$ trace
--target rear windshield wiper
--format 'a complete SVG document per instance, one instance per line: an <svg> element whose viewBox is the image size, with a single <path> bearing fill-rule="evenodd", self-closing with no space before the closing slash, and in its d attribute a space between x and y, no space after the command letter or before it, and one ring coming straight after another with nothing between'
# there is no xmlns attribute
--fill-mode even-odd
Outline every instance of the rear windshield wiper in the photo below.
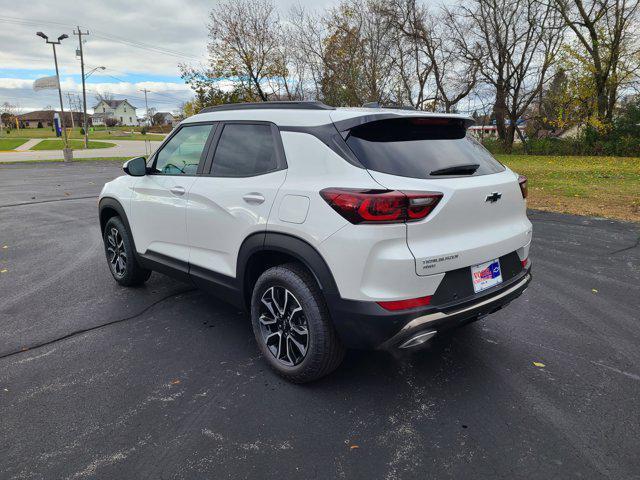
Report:
<svg viewBox="0 0 640 480"><path fill-rule="evenodd" d="M479 168L480 164L463 164L444 168L431 171L430 174L435 176L442 175L471 175Z"/></svg>

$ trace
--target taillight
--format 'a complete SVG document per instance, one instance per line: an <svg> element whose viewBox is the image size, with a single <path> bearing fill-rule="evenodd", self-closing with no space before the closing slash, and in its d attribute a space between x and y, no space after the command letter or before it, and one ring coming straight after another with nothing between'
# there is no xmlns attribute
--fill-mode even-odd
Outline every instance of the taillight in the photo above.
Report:
<svg viewBox="0 0 640 480"><path fill-rule="evenodd" d="M426 296L417 298L397 301L393 301L377 302L381 307L389 311L396 311L403 310L425 306L429 305L432 297L430 296Z"/></svg>
<svg viewBox="0 0 640 480"><path fill-rule="evenodd" d="M523 199L526 199L528 195L527 177L523 175L519 175L518 180Z"/></svg>
<svg viewBox="0 0 640 480"><path fill-rule="evenodd" d="M442 198L442 193L432 192L406 192L382 190L369 190L326 188L319 193L323 198L333 209L350 222L355 224L366 223L400 223L420 220L428 216Z"/></svg>

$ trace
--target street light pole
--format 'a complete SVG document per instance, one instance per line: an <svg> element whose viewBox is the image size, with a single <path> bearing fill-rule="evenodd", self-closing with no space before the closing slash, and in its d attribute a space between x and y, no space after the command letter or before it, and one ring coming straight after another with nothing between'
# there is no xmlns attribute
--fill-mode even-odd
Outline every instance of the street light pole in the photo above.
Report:
<svg viewBox="0 0 640 480"><path fill-rule="evenodd" d="M49 40L47 35L42 32L37 32L37 35L44 39L47 44L51 44L53 48L54 59L58 89L61 112L61 123L65 148L63 150L63 154L64 160L69 162L73 160L73 153L69 146L64 118L64 108L60 80L56 49L56 45L60 45L62 40L68 38L68 35L64 34L58 37L57 41L53 41Z"/></svg>

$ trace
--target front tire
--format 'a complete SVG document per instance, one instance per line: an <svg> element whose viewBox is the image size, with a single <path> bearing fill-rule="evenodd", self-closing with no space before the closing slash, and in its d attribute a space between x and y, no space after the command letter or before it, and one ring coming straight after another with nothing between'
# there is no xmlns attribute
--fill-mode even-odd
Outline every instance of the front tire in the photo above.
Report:
<svg viewBox="0 0 640 480"><path fill-rule="evenodd" d="M291 263L271 268L264 272L257 281L253 290L251 305L251 316L255 338L263 355L272 368L283 377L295 383L303 383L312 381L327 375L337 368L344 358L345 350L333 327L324 298L312 276L298 264Z"/></svg>
<svg viewBox="0 0 640 480"><path fill-rule="evenodd" d="M151 276L151 271L141 267L137 261L131 236L127 228L119 217L111 217L106 223L103 236L105 251L110 270L113 277L120 285L127 286L134 286L143 284Z"/></svg>

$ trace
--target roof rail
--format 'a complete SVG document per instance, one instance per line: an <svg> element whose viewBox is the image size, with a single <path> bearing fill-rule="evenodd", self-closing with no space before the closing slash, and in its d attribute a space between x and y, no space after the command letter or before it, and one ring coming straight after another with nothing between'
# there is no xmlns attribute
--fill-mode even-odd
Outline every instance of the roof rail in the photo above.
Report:
<svg viewBox="0 0 640 480"><path fill-rule="evenodd" d="M223 111L238 110L263 109L286 109L309 110L335 110L335 107L330 106L318 101L267 101L265 102L256 102L223 104L202 109L199 113L207 113Z"/></svg>

